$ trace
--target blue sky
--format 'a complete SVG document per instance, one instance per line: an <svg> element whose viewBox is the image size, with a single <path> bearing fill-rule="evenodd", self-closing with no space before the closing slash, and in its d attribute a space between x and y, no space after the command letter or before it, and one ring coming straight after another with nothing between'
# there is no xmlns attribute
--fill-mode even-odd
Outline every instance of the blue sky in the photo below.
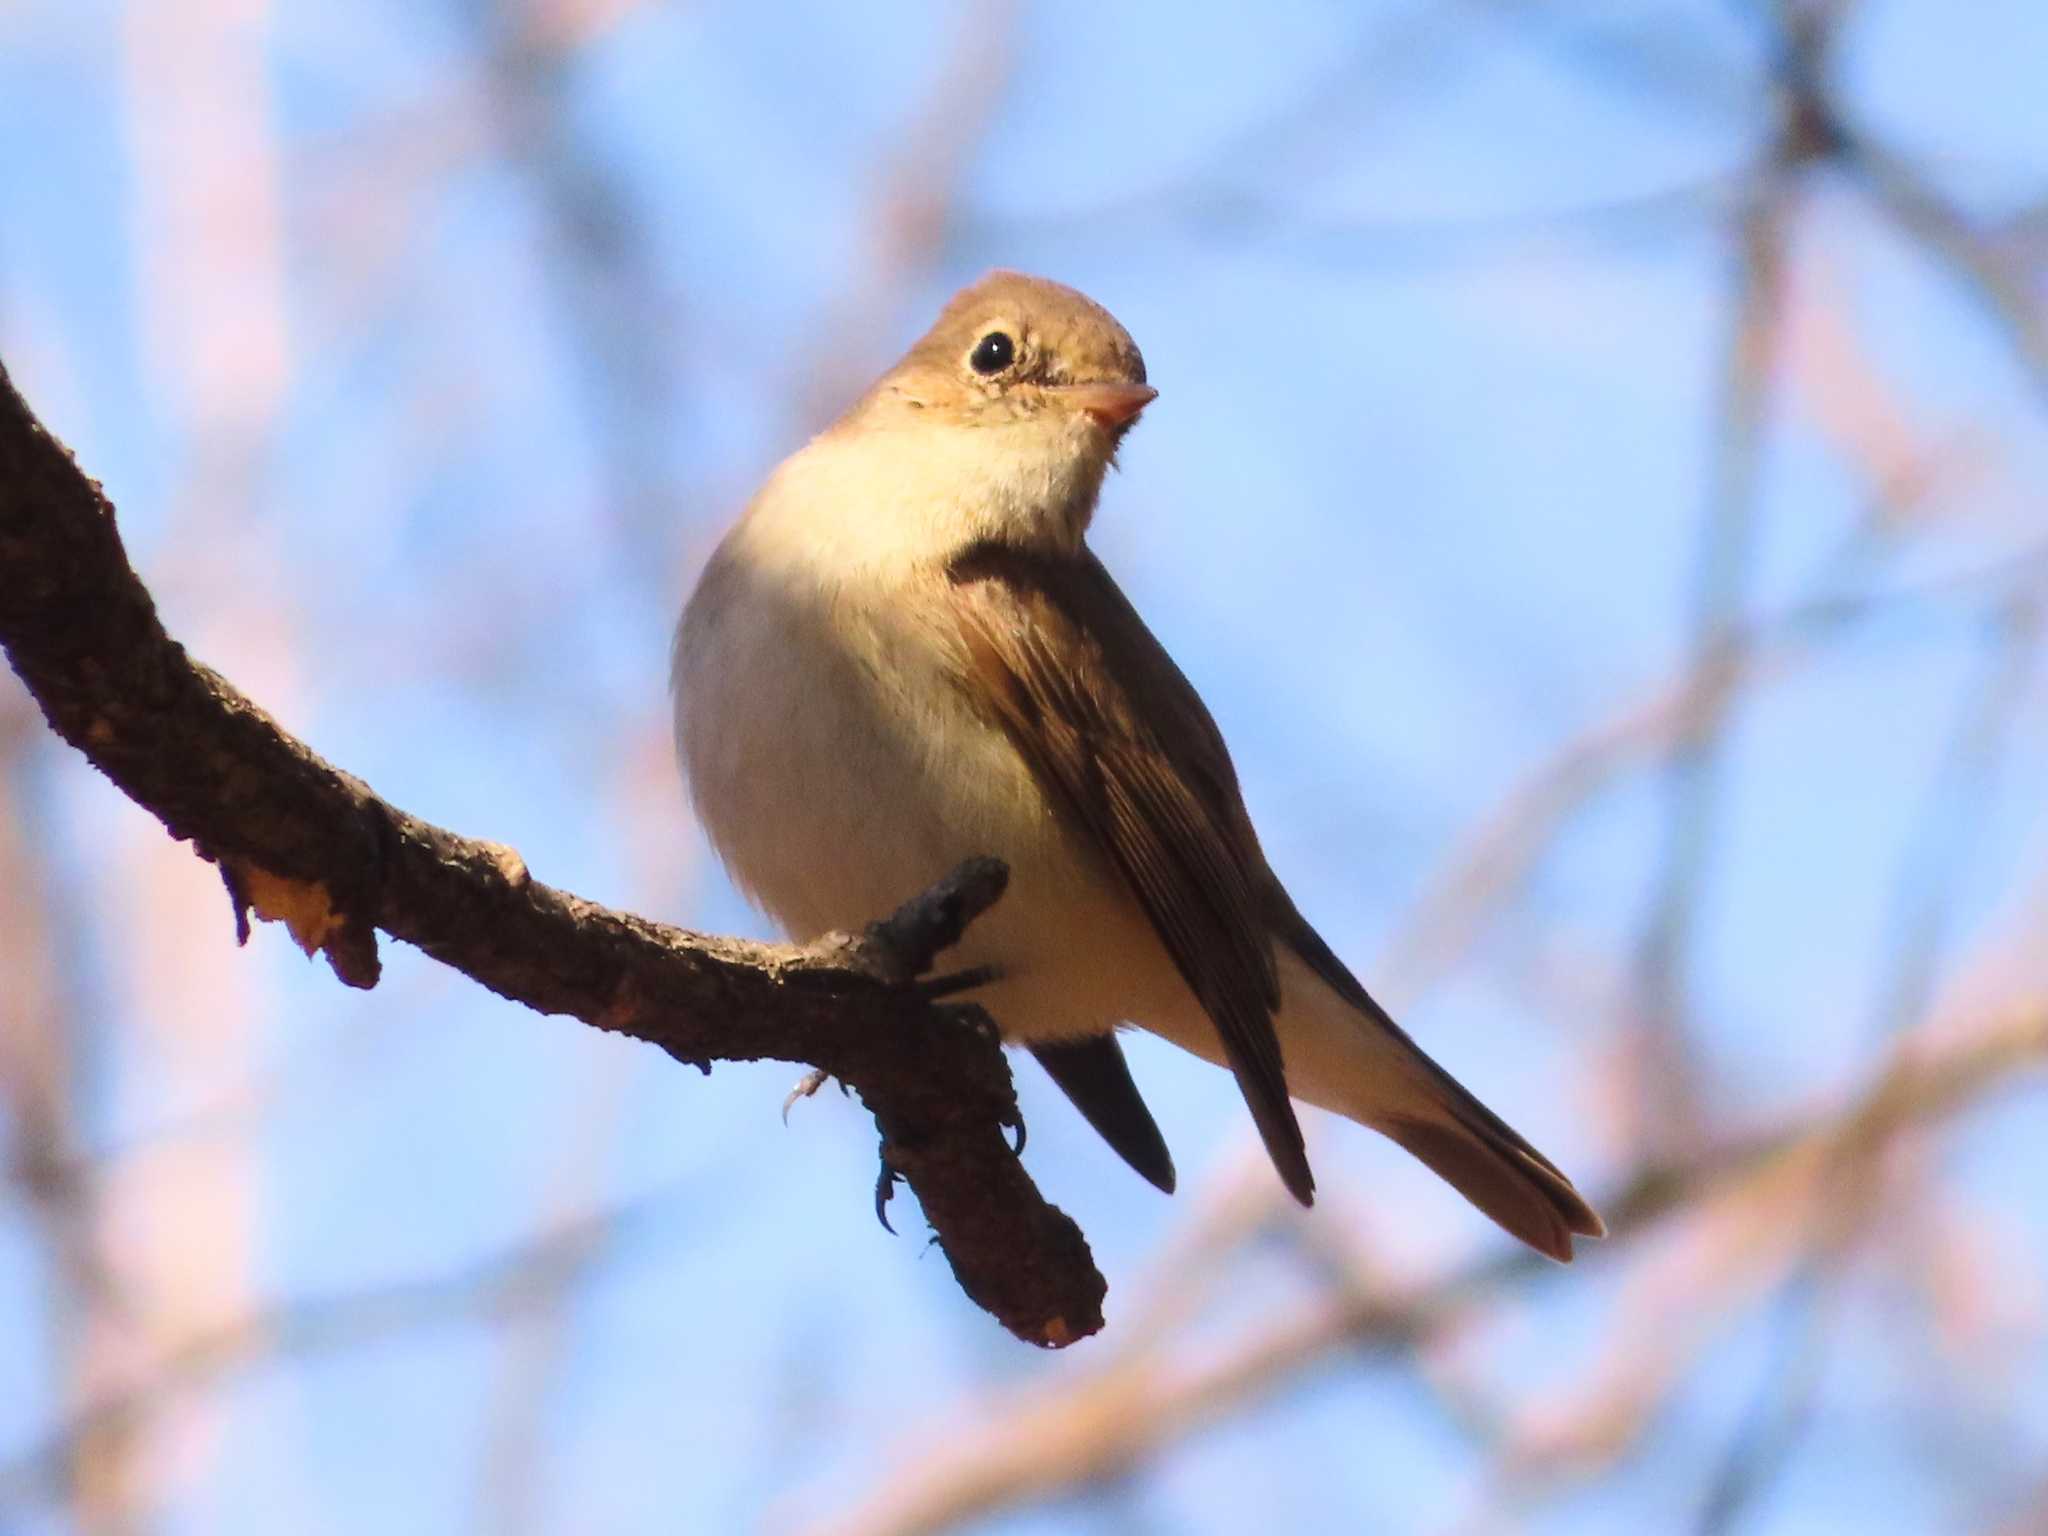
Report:
<svg viewBox="0 0 2048 1536"><path fill-rule="evenodd" d="M1763 20L1748 4L1085 6L436 5L24 0L0 13L0 358L109 494L171 629L325 753L413 812L516 846L541 879L694 927L764 934L691 831L664 734L667 633L698 562L762 476L915 336L953 287L998 264L1070 281L1124 320L1161 390L1105 496L1094 542L1219 716L1269 851L1306 911L1371 981L1440 870L1537 764L1677 673L1714 468L1734 277L1729 193L1769 135ZM874 1138L855 1107L826 1094L778 1121L791 1067L682 1072L650 1051L516 1011L403 950L374 994L344 992L271 929L239 955L211 874L54 746L20 763L10 801L59 896L77 1134L107 1180L99 1219L175 1323L180 1226L149 1227L150 1178L196 1143L216 1156L175 1193L237 1235L208 1285L282 1308L470 1273L577 1211L634 1211L551 1311L467 1312L245 1363L176 1400L153 1426L149 1505L166 1531L498 1529L499 1444L524 1444L529 1530L778 1530L855 1506L900 1449L1008 1386L1087 1370L1095 1343L1056 1358L1023 1352L957 1296L938 1256L873 1224ZM1984 584L1872 607L1742 693L1682 975L1709 1125L1763 1127L1868 1076L1916 895L1932 893L1938 984L2039 903L2048 693L2025 667L2003 695ZM1837 171L1804 182L1790 246L1786 355L1765 416L1741 611L1763 621L1819 594L1893 590L2039 548L2045 391L1965 284ZM1595 1192L1630 1166L1631 1119L1610 1105L1669 801L1640 758L1572 809L1470 952L1402 1011L1431 1049ZM1877 1264L1843 1301L1809 1435L1741 1530L1942 1530L1998 1516L2039 1476L2045 1324L2017 1301L1999 1384L1943 1377L1930 1307ZM1339 1360L1085 1502L1004 1519L1000 1531L1238 1531L1255 1521L1446 1531L1484 1506L1488 1455L1400 1367ZM1845 112L1989 230L2048 194L2048 10L1872 1L1854 7L1835 65ZM1521 1513L1541 1531L1687 1529L1777 1354L1771 1305L1735 1300L1632 1458ZM1110 1279L1110 1338L1136 1324L1149 1259L1187 1217L1124 1171L1026 1068L1031 1170L1088 1233ZM1367 1133L1329 1127L1318 1156L1330 1224L1361 1208L1385 1263L1419 1279L1498 1241L1462 1204ZM0 1463L66 1416L61 1274L19 1189L0 1216ZM2037 1083L1927 1141L1945 1209L2026 1257L2023 1298L2046 1244ZM1621 1247L1518 1292L1481 1365L1504 1402L1531 1403L1590 1371L1634 1255ZM1132 1056L1190 1187L1246 1133L1229 1079L1144 1041ZM1302 1266L1277 1249L1235 1262L1191 1348L1313 1296ZM1941 467L1916 524L1846 569L1837 552L1872 507L1886 447ZM88 1529L33 1497L0 1515L10 1530ZM504 1406L538 1380L528 1441L504 1441ZM2040 237L2011 247L2038 316Z"/></svg>

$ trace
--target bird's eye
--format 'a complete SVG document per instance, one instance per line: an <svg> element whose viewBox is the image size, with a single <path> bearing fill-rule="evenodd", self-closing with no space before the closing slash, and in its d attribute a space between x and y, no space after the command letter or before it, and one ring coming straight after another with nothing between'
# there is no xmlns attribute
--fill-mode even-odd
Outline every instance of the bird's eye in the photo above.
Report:
<svg viewBox="0 0 2048 1536"><path fill-rule="evenodd" d="M992 331L980 339L969 358L970 367L983 376L994 376L1009 367L1015 359L1015 345L1011 336L1002 331Z"/></svg>

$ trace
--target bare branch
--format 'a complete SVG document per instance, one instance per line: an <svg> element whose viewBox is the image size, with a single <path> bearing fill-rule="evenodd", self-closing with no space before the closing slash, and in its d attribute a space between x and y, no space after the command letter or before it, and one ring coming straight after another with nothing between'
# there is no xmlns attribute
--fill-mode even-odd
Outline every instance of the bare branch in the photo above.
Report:
<svg viewBox="0 0 2048 1536"><path fill-rule="evenodd" d="M1784 303L1787 228L1794 210L1804 119L1796 105L1787 104L1777 141L1736 230L1736 294L1719 408L1719 434L1709 508L1693 579L1689 620L1692 667L1705 681L1697 703L1698 729L1668 759L1664 843L1636 959L1653 1069L1645 1083L1650 1133L1681 1142L1696 1134L1699 1084L1692 1055L1685 974L1692 931L1709 874L1725 799L1725 725L1739 704L1741 616L1758 529L1757 482L1763 426L1780 349L1779 322Z"/></svg>
<svg viewBox="0 0 2048 1536"><path fill-rule="evenodd" d="M1098 1330L1105 1287L1076 1225L1038 1194L1008 1141L1020 1117L1001 1045L976 1008L936 1003L908 984L1000 895L1007 875L994 861L977 861L860 938L839 937L802 950L695 935L591 903L533 880L515 851L459 836L406 814L315 755L164 633L150 596L128 564L109 502L40 424L0 368L0 641L53 728L180 839L221 867L245 934L247 912L286 922L307 953L322 952L342 981L367 988L379 977L376 931L404 940L515 1002L652 1042L688 1064L769 1058L816 1065L854 1088L878 1120L886 1175L910 1182L964 1291L1021 1339L1056 1347Z"/></svg>
<svg viewBox="0 0 2048 1536"><path fill-rule="evenodd" d="M1994 241L1974 228L1964 214L1904 159L1867 138L1844 138L1840 156L1886 212L1906 232L1945 262L2000 325L2037 395L2048 400L2048 316L2027 287L2024 264L2008 262Z"/></svg>

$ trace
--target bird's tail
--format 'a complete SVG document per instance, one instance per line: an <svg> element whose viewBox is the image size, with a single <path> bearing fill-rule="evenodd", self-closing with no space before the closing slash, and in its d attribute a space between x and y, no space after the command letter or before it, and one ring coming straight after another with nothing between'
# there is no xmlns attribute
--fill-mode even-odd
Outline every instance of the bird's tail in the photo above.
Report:
<svg viewBox="0 0 2048 1536"><path fill-rule="evenodd" d="M1573 1236L1604 1237L1604 1222L1561 1171L1420 1049L1335 961L1336 977L1318 962L1322 955L1288 955L1283 963L1281 1035L1289 1092L1382 1132L1424 1163L1506 1231L1553 1259L1570 1262Z"/></svg>
<svg viewBox="0 0 2048 1536"><path fill-rule="evenodd" d="M1388 1117L1374 1125L1420 1160L1510 1234L1560 1262L1571 1262L1573 1236L1604 1237L1606 1226L1565 1175L1440 1068L1435 1069L1452 1095L1432 1113Z"/></svg>

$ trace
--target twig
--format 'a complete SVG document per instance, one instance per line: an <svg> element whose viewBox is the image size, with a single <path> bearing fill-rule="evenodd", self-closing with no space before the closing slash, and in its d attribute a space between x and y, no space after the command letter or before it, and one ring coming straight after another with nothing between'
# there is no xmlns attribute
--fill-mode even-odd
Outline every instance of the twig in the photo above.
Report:
<svg viewBox="0 0 2048 1536"><path fill-rule="evenodd" d="M1105 1287L1077 1227L1038 1193L1010 1146L1019 1111L1002 1049L978 1009L923 1000L907 983L1000 895L1006 875L993 861L975 861L870 933L801 950L696 935L605 908L533 880L515 851L459 836L400 811L315 755L165 634L148 593L128 564L109 503L37 421L0 367L0 641L54 730L223 873L245 934L247 913L286 922L308 954L319 950L348 985L373 986L379 974L376 931L404 940L515 1002L645 1040L706 1071L712 1061L771 1058L820 1066L855 1089L878 1120L886 1168L910 1182L964 1291L1020 1338L1056 1347L1098 1330Z"/></svg>
<svg viewBox="0 0 2048 1536"><path fill-rule="evenodd" d="M1695 731L1668 759L1664 847L1637 956L1647 1044L1654 1053L1646 1127L1665 1141L1656 1150L1666 1155L1696 1133L1697 1085L1685 1009L1685 971L1694 919L1704 892L1723 805L1725 728L1738 699L1742 607L1757 530L1756 482L1762 426L1779 347L1778 333L1784 293L1785 229L1797 167L1791 112L1738 229L1738 290L1728 349L1715 481L1695 574L1689 644L1702 689L1695 703Z"/></svg>
<svg viewBox="0 0 2048 1536"><path fill-rule="evenodd" d="M1892 1037L1921 1022L1935 992L1942 945L1962 862L1973 845L1970 826L1984 814L1990 781L2035 657L2039 615L2035 600L2018 596L2009 600L1986 649L1981 676L1954 726L1929 802L1912 839L1896 886L1895 921L1885 948L1892 974L1878 993L1875 1022L1880 1035ZM1711 1477L1695 1529L1698 1536L1720 1536L1734 1529L1790 1465L1802 1435L1810 1428L1840 1303L1841 1277L1851 1245L1885 1208L1874 1196L1876 1139L1844 1137L1834 1198L1811 1213L1804 1239L1807 1250L1777 1292L1776 1342L1755 1397Z"/></svg>
<svg viewBox="0 0 2048 1536"><path fill-rule="evenodd" d="M2030 291L2021 265L2009 264L1995 242L1972 227L1965 215L1904 160L1873 140L1848 135L1840 146L1839 157L1898 226L1947 264L2004 330L2039 399L2048 403L2048 312Z"/></svg>

